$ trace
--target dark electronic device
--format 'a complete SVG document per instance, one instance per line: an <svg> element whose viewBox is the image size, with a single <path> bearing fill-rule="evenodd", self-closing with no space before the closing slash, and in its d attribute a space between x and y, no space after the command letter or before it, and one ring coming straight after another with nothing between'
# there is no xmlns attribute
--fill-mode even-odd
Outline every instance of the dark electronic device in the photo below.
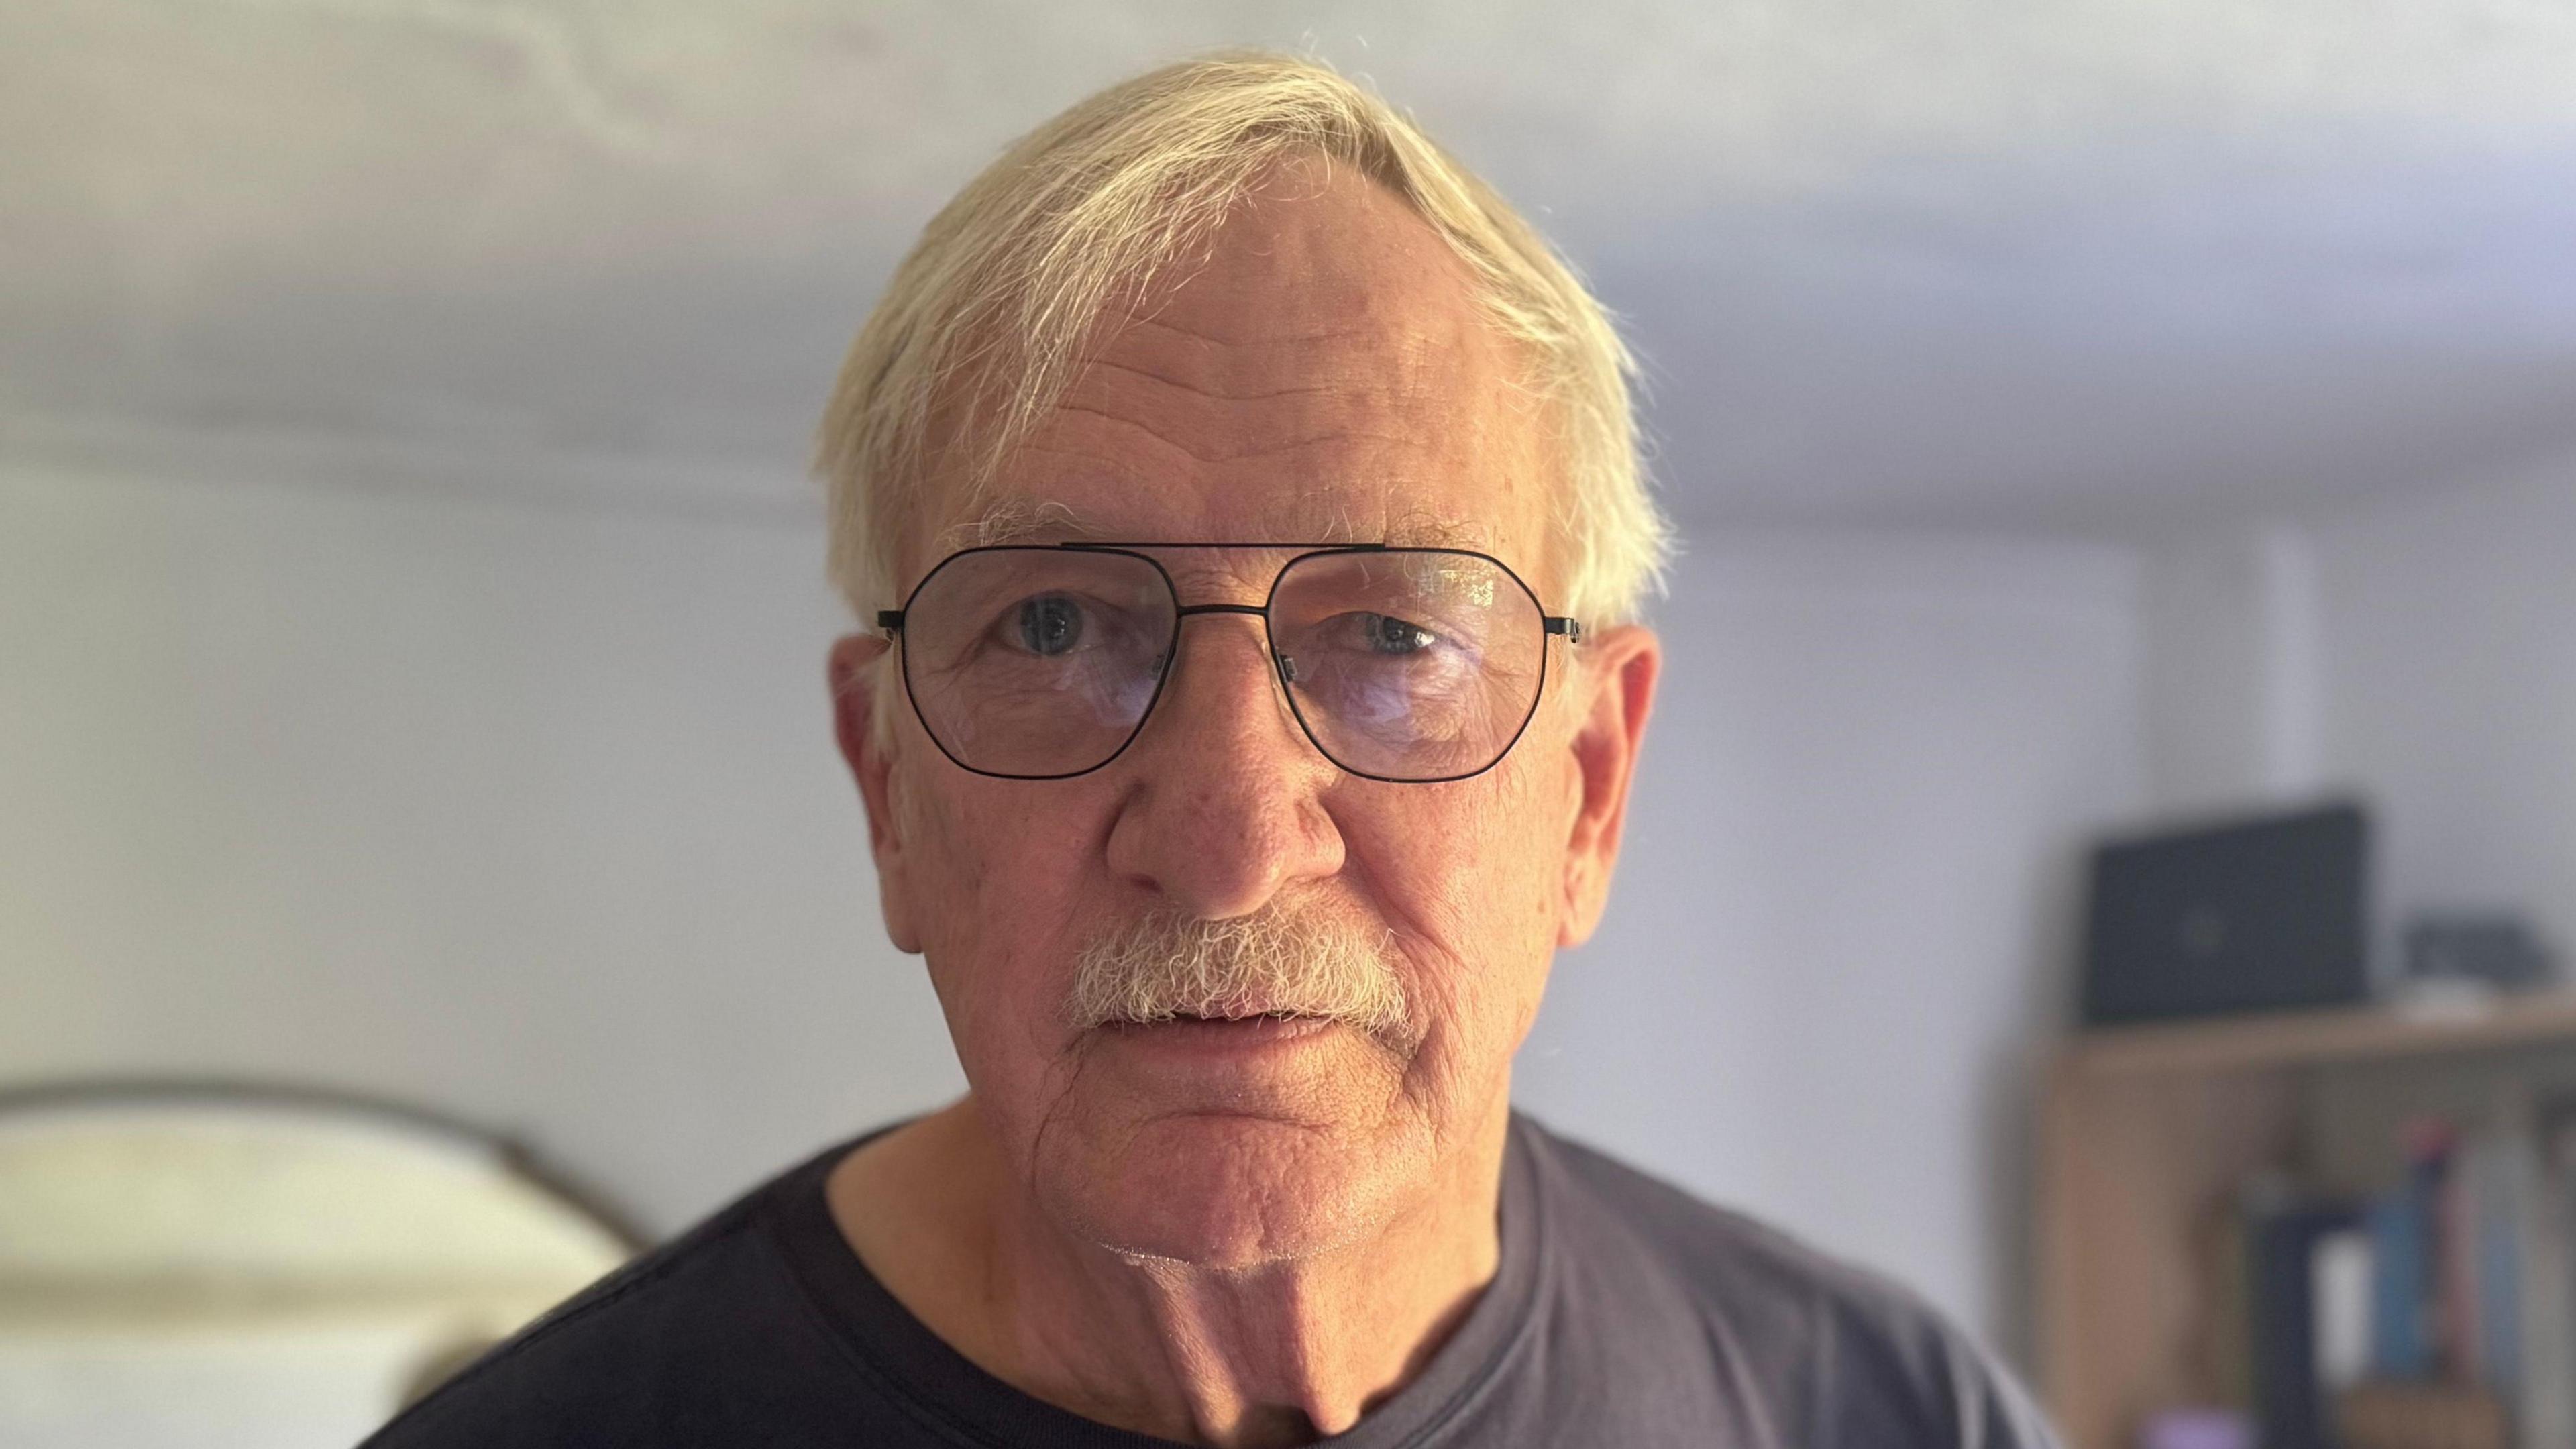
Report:
<svg viewBox="0 0 2576 1449"><path fill-rule="evenodd" d="M2082 1005L2084 1023L2098 1025L2358 1003L2368 996L2366 925L2367 820L2360 807L2346 804L2213 828L2179 831L2104 845L2094 854Z"/></svg>
<svg viewBox="0 0 2576 1449"><path fill-rule="evenodd" d="M2555 979L2554 959L2527 923L2514 914L2446 914L2415 917L2406 931L2406 976L2411 983L2468 982L2507 991L2535 989L2549 984Z"/></svg>

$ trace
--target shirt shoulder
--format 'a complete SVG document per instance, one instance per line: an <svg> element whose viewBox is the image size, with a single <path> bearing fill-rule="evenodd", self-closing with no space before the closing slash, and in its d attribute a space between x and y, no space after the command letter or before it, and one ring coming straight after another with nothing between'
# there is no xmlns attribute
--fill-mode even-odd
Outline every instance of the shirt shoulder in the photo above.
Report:
<svg viewBox="0 0 2576 1449"><path fill-rule="evenodd" d="M705 1445L776 1446L850 1442L901 1445L930 1442L832 1334L822 1328L764 1224L772 1199L817 1170L812 1162L767 1183L663 1247L646 1254L576 1295L488 1353L368 1438L360 1449L511 1449L595 1444L634 1449Z"/></svg>
<svg viewBox="0 0 2576 1449"><path fill-rule="evenodd" d="M2057 1449L2058 1440L2009 1368L1918 1294L1885 1274L1839 1259L1745 1213L1718 1206L1590 1148L1525 1123L1549 1201L1549 1230L1572 1313L1588 1319L1620 1313L1693 1330L1692 1349L1756 1411L1747 1416L1754 1435L1818 1449L1902 1444L1920 1449Z"/></svg>

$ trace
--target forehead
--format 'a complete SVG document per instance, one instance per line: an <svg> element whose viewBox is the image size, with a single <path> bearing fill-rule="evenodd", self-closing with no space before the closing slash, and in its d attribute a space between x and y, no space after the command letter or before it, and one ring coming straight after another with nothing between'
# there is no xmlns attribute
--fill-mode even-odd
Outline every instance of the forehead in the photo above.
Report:
<svg viewBox="0 0 2576 1449"><path fill-rule="evenodd" d="M1492 552L1537 579L1546 500L1544 415L1521 381L1521 353L1483 314L1463 263L1400 200L1350 171L1304 167L1273 174L1218 232L1204 259L1145 303L1104 317L1088 363L975 506L945 517L936 549L977 542L1077 537L1244 542L1360 541L1461 546Z"/></svg>

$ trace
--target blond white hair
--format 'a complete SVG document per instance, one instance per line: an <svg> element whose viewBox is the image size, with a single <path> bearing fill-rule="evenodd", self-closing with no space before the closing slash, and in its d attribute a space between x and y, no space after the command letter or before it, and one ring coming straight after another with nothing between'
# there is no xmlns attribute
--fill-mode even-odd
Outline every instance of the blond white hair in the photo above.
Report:
<svg viewBox="0 0 2576 1449"><path fill-rule="evenodd" d="M1466 263L1490 321L1526 352L1529 388L1554 410L1564 477L1551 518L1563 611L1594 625L1634 618L1669 551L1669 529L1646 490L1629 392L1634 364L1605 312L1563 260L1499 197L1382 100L1319 63L1271 54L1228 54L1168 66L1096 93L1017 141L931 220L856 338L821 423L817 466L827 486L831 580L863 619L893 604L901 543L928 516L934 475L979 492L1083 365L1085 343L1106 308L1137 297L1205 240L1272 165L1310 157L1353 169L1407 203Z"/></svg>

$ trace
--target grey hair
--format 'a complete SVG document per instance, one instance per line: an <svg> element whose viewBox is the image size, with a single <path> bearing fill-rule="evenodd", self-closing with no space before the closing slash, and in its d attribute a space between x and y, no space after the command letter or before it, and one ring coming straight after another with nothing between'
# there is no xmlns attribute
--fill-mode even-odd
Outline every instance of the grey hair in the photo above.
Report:
<svg viewBox="0 0 2576 1449"><path fill-rule="evenodd" d="M816 465L827 487L830 578L861 618L893 604L902 542L926 520L933 476L953 476L975 503L1011 451L1082 367L1086 340L1105 309L1136 298L1205 240L1271 166L1307 156L1354 169L1410 205L1466 264L1492 324L1525 347L1531 391L1554 409L1565 480L1550 518L1565 611L1594 624L1633 619L1670 553L1669 529L1646 489L1629 391L1635 366L1606 313L1564 261L1497 195L1380 98L1315 61L1245 52L1170 65L1096 93L1020 139L941 210L901 264L847 356L821 424Z"/></svg>

